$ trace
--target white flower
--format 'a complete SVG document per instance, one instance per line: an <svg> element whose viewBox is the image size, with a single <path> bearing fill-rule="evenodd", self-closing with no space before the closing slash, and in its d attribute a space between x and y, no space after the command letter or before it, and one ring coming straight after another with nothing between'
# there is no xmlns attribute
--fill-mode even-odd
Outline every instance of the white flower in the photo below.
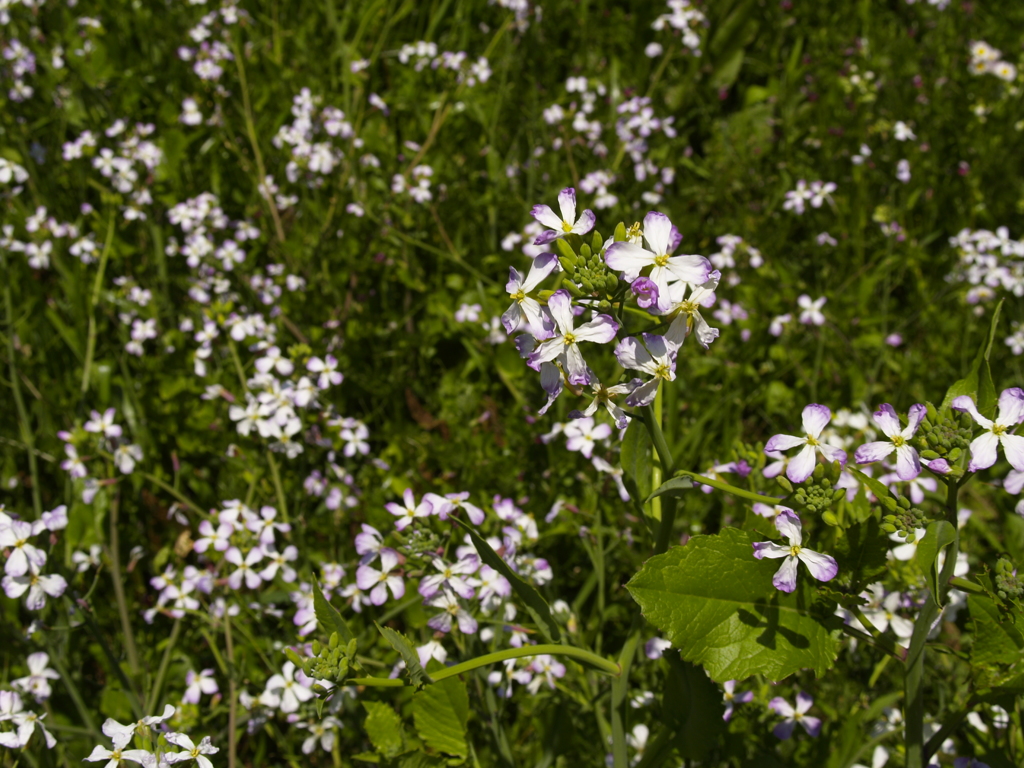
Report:
<svg viewBox="0 0 1024 768"><path fill-rule="evenodd" d="M528 364L535 370L540 370L542 363L554 361L557 357L566 370L569 383L575 385L589 384L592 376L579 349L579 342L607 343L614 339L619 327L611 316L604 314L597 315L593 320L574 329L570 295L565 289L559 289L548 299L548 307L559 333L551 338L540 343L528 359Z"/></svg>
<svg viewBox="0 0 1024 768"><path fill-rule="evenodd" d="M311 700L315 695L311 689L296 679L296 666L292 661L286 661L282 668L282 673L274 675L267 681L265 691L273 701L279 702L275 705L282 712L286 714L296 712L302 703Z"/></svg>
<svg viewBox="0 0 1024 768"><path fill-rule="evenodd" d="M821 310L822 306L827 302L827 298L823 296L813 300L806 294L802 294L798 299L798 305L801 309L798 322L820 326L825 323L825 317Z"/></svg>
<svg viewBox="0 0 1024 768"><path fill-rule="evenodd" d="M902 121L896 121L894 128L894 138L898 141L914 140L917 138L911 128Z"/></svg>
<svg viewBox="0 0 1024 768"><path fill-rule="evenodd" d="M712 273L711 263L704 256L687 254L674 256L670 255L681 243L683 237L665 214L652 211L645 216L643 224L643 240L647 242L648 250L628 240L613 243L605 250L605 260L609 267L622 272L624 279L633 282L645 268L651 267L649 277L657 286L660 295L670 296L670 284L679 281L695 286L705 283Z"/></svg>
<svg viewBox="0 0 1024 768"><path fill-rule="evenodd" d="M29 669L29 675L12 681L13 686L33 695L37 701L43 701L49 698L53 693L48 680L60 679L60 675L54 670L48 668L49 655L44 652L36 652L27 657L26 662Z"/></svg>
<svg viewBox="0 0 1024 768"><path fill-rule="evenodd" d="M968 470L974 472L991 467L996 462L998 446L1002 446L1007 460L1015 470L1024 471L1024 437L1008 432L1024 419L1024 390L1017 388L1007 388L1001 394L998 402L999 408L997 417L994 422L981 415L970 397L965 395L955 398L952 402L953 409L968 412L977 424L987 431L974 439L970 444L971 458Z"/></svg>
<svg viewBox="0 0 1024 768"><path fill-rule="evenodd" d="M212 746L210 737L204 737L198 745L194 744L192 740L185 734L172 732L165 735L166 741L185 750L184 752L170 753L165 753L162 758L168 763L172 764L191 760L195 760L199 768L213 768L213 763L205 755L218 753L219 748Z"/></svg>

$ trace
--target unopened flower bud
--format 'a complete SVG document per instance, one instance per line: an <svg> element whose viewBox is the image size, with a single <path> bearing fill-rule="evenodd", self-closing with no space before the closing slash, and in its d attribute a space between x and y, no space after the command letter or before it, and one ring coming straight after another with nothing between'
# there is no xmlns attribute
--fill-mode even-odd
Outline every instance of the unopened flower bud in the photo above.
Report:
<svg viewBox="0 0 1024 768"><path fill-rule="evenodd" d="M911 502L907 497L900 495L897 500L898 503L903 509L908 510L911 508Z"/></svg>
<svg viewBox="0 0 1024 768"><path fill-rule="evenodd" d="M333 632L329 639L329 648L333 650L337 648L340 641L339 636L337 632Z"/></svg>

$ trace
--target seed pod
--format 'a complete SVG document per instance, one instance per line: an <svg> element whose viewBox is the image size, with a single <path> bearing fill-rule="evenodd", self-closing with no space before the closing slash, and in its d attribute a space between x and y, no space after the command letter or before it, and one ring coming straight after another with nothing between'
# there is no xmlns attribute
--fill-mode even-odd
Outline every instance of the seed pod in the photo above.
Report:
<svg viewBox="0 0 1024 768"><path fill-rule="evenodd" d="M563 278L562 285L574 298L582 298L584 294L577 285L568 278Z"/></svg>
<svg viewBox="0 0 1024 768"><path fill-rule="evenodd" d="M940 458L939 454L934 451L930 450L925 450L921 452L921 458L931 461Z"/></svg>
<svg viewBox="0 0 1024 768"><path fill-rule="evenodd" d="M290 647L285 647L285 653L286 657L290 660L297 666L302 667L304 662L302 656L301 658L294 649Z"/></svg>

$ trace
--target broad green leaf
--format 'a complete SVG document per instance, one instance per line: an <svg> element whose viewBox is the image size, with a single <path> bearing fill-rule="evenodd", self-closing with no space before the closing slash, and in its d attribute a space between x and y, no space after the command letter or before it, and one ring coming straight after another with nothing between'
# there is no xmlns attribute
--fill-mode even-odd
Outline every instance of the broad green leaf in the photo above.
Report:
<svg viewBox="0 0 1024 768"><path fill-rule="evenodd" d="M991 416L996 402L994 387L989 366L989 359L996 332L1003 300L1001 299L994 311L986 339L980 348L968 373L964 378L956 382L948 389L941 406L943 409L949 406L954 398L964 395L970 396L976 400L979 409L984 415Z"/></svg>
<svg viewBox="0 0 1024 768"><path fill-rule="evenodd" d="M346 644L355 637L340 614L330 603L323 594L317 579L313 577L313 587L314 609L317 619L321 626L330 633L337 632L339 636L341 643Z"/></svg>
<svg viewBox="0 0 1024 768"><path fill-rule="evenodd" d="M466 724L469 712L469 702L465 684L455 676L440 681L416 693L412 701L412 711L416 730L420 738L427 747L447 754L464 758L468 756L468 749L466 741Z"/></svg>
<svg viewBox="0 0 1024 768"><path fill-rule="evenodd" d="M517 597L521 600L548 642L561 642L561 630L552 615L549 606L536 589L518 576L508 565L472 527L454 516L452 519L468 533L474 546L484 563L497 571L509 581Z"/></svg>
<svg viewBox="0 0 1024 768"><path fill-rule="evenodd" d="M811 577L801 564L797 591L789 595L779 592L771 582L780 562L754 559L751 535L735 528L725 528L719 535L697 535L685 545L649 559L626 586L641 608L646 619L666 635L685 660L703 665L717 683L761 673L771 680L779 680L802 669L811 668L819 677L835 662L837 647L835 630L810 614L814 595L808 583Z"/></svg>
<svg viewBox="0 0 1024 768"><path fill-rule="evenodd" d="M1024 633L1019 623L1020 618L1013 613L1005 613L987 596L971 594L968 598L968 604L974 635L974 641L971 651L971 662L977 666L1011 665L1021 661L1024 650Z"/></svg>
<svg viewBox="0 0 1024 768"><path fill-rule="evenodd" d="M644 515L643 502L651 493L651 457L652 445L650 437L641 419L635 418L630 420L622 444L620 458L623 474L623 482L639 514Z"/></svg>
<svg viewBox="0 0 1024 768"><path fill-rule="evenodd" d="M398 631L375 623L376 627L394 649L398 651L406 666L407 671L414 685L421 686L434 682L424 670L420 662L418 653L410 641Z"/></svg>
<svg viewBox="0 0 1024 768"><path fill-rule="evenodd" d="M403 730L401 720L397 713L388 705L384 703L364 700L363 705L367 712L367 717L364 723L364 729L375 749L384 756L389 758L397 756L404 750Z"/></svg>
<svg viewBox="0 0 1024 768"><path fill-rule="evenodd" d="M956 529L946 520L932 522L927 526L925 535L917 546L915 558L925 576L929 587L937 603L941 605L945 585L938 584L939 570L939 553L956 540Z"/></svg>
<svg viewBox="0 0 1024 768"><path fill-rule="evenodd" d="M666 679L663 700L663 712L676 733L677 747L682 758L702 760L717 743L720 735L726 731L726 725L722 718L724 711L721 691L709 679L701 668L678 658L670 651L665 655L669 662L669 673Z"/></svg>
<svg viewBox="0 0 1024 768"><path fill-rule="evenodd" d="M673 478L664 483L647 498L644 502L645 504L654 498L665 495L676 496L683 496L685 491L692 489L693 483L689 477L685 476Z"/></svg>

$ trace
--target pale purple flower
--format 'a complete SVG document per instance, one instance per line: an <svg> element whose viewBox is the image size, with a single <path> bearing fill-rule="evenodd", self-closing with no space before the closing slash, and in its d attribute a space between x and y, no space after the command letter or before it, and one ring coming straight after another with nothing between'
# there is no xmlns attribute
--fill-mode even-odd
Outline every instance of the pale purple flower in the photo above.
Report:
<svg viewBox="0 0 1024 768"><path fill-rule="evenodd" d="M202 695L212 695L219 692L219 687L213 676L213 669L208 668L202 670L198 673L190 669L186 675L186 689L182 699L183 702L191 704L199 704Z"/></svg>
<svg viewBox="0 0 1024 768"><path fill-rule="evenodd" d="M11 519L10 523L0 528L0 549L5 548L10 549L5 567L5 573L10 576L22 576L28 572L31 566L41 568L46 562L46 554L27 540L35 534L32 524L21 520Z"/></svg>
<svg viewBox="0 0 1024 768"><path fill-rule="evenodd" d="M594 416L600 405L604 405L606 409L613 419L617 429L625 429L628 425L628 415L614 402L613 398L623 395L627 395L642 385L642 381L634 378L632 381L606 388L601 382L594 380L589 384L594 396L587 408L582 411L576 410L569 413L569 419L577 419Z"/></svg>
<svg viewBox="0 0 1024 768"><path fill-rule="evenodd" d="M252 548L244 557L238 547L230 547L225 554L225 560L236 566L236 570L231 573L228 580L229 586L234 590L239 590L244 580L246 587L250 589L256 589L262 584L262 579L254 566L262 560L264 556L261 548L257 547Z"/></svg>
<svg viewBox="0 0 1024 768"><path fill-rule="evenodd" d="M115 744L115 748L111 750L107 749L101 745L96 745L93 750L83 761L89 761L93 762L108 761L103 768L118 768L126 761L133 762L147 767L157 765L157 760L151 752L140 749L126 749Z"/></svg>
<svg viewBox="0 0 1024 768"><path fill-rule="evenodd" d="M78 455L76 447L69 443L63 447L68 458L60 464L60 467L69 473L72 478L86 478L88 471L83 461Z"/></svg>
<svg viewBox="0 0 1024 768"><path fill-rule="evenodd" d="M212 546L215 551L225 552L230 546L230 538L234 530L232 525L225 523L220 523L215 528L211 521L204 520L199 523L198 532L202 536L193 543L194 551L201 554L206 552Z"/></svg>
<svg viewBox="0 0 1024 768"><path fill-rule="evenodd" d="M552 253L544 253L536 258L525 278L516 268L510 266L510 276L505 288L513 302L502 316L501 321L507 333L511 334L521 330L528 332L538 339L545 339L550 337L552 333L551 324L538 301L527 295L553 272L559 269L557 257Z"/></svg>
<svg viewBox="0 0 1024 768"><path fill-rule="evenodd" d="M356 551L361 557L360 564L366 564L371 562L377 558L383 547L383 535L374 527L364 523L361 527L362 532L356 535L354 541Z"/></svg>
<svg viewBox="0 0 1024 768"><path fill-rule="evenodd" d="M905 159L901 159L897 164L896 179L902 183L908 183L911 179L911 169L909 161Z"/></svg>
<svg viewBox="0 0 1024 768"><path fill-rule="evenodd" d="M591 210L585 209L577 219L576 214L576 202L575 191L572 187L561 190L558 196L558 203L560 211L560 216L555 214L549 206L543 204L534 206L531 210L531 215L544 226L550 228L537 236L534 245L543 245L568 234L584 235L592 230L596 220L596 216Z"/></svg>
<svg viewBox="0 0 1024 768"><path fill-rule="evenodd" d="M728 680L723 685L724 690L723 697L726 706L723 715L723 720L728 722L733 715L734 709L737 704L750 702L753 698L753 691L747 691L739 693L735 693L736 680Z"/></svg>
<svg viewBox="0 0 1024 768"><path fill-rule="evenodd" d="M571 421L562 429L567 438L566 448L571 451L580 451L587 460L591 458L596 442L607 439L612 433L611 427L606 424L595 425L593 418L589 417L585 417Z"/></svg>
<svg viewBox="0 0 1024 768"><path fill-rule="evenodd" d="M478 507L468 501L470 495L468 491L449 493L445 495L446 502L453 508L449 512L459 509L464 510L471 523L475 525L479 525L485 520L485 513Z"/></svg>
<svg viewBox="0 0 1024 768"><path fill-rule="evenodd" d="M54 670L48 667L49 657L46 652L37 652L29 655L26 659L26 663L29 669L29 675L11 681L12 686L32 695L36 701L44 701L52 695L52 691L49 681L60 679L60 675Z"/></svg>
<svg viewBox="0 0 1024 768"><path fill-rule="evenodd" d="M1015 470L1024 471L1024 437L1008 432L1024 419L1024 390L1017 388L1007 388L1001 393L998 403L999 407L996 421L990 420L980 414L971 398L965 395L955 398L952 403L953 410L968 412L977 424L987 430L970 443L971 459L968 469L973 472L989 468L994 464L997 458L997 448L1001 444L1007 460Z"/></svg>
<svg viewBox="0 0 1024 768"><path fill-rule="evenodd" d="M25 605L30 610L40 610L45 606L47 597L56 598L61 596L67 588L67 582L63 577L57 574L41 574L38 567L30 559L28 572L20 576L5 575L1 583L7 597L17 599L27 592Z"/></svg>
<svg viewBox="0 0 1024 768"><path fill-rule="evenodd" d="M820 326L825 323L825 317L821 310L824 305L827 301L827 298L823 296L813 300L806 294L802 294L798 299L798 305L801 310L799 317L799 322L803 324Z"/></svg>
<svg viewBox="0 0 1024 768"><path fill-rule="evenodd" d="M775 726L773 733L780 739L784 740L790 738L797 723L801 724L810 736L817 737L821 728L821 719L805 714L813 704L813 700L807 693L799 692L796 699L797 703L795 709L787 701L780 697L773 698L769 704L770 709L784 718L783 722Z"/></svg>
<svg viewBox="0 0 1024 768"><path fill-rule="evenodd" d="M835 191L837 187L834 183L830 182L815 181L811 183L810 188L811 195L810 200L812 207L819 209L826 200L831 201L831 193Z"/></svg>
<svg viewBox="0 0 1024 768"><path fill-rule="evenodd" d="M798 517L791 512L783 511L775 519L775 526L788 541L788 545L782 545L771 542L757 542L753 544L755 558L760 559L768 558L773 559L785 558L783 563L773 578L773 585L781 591L789 593L795 591L798 562L803 561L813 577L820 581L829 581L838 574L838 566L835 560L831 557L802 547L802 526Z"/></svg>
<svg viewBox="0 0 1024 768"><path fill-rule="evenodd" d="M271 545L263 545L264 554L269 563L259 574L261 579L266 582L270 582L280 573L283 581L287 583L295 582L298 573L288 564L298 559L298 549L293 545L286 546L283 552L279 552Z"/></svg>
<svg viewBox="0 0 1024 768"><path fill-rule="evenodd" d="M622 273L627 281L634 281L646 267L652 267L648 277L656 284L660 297L669 297L671 283L679 281L695 287L704 284L713 272L708 258L698 255L670 255L682 242L682 236L666 215L653 211L644 216L643 237L647 244L647 249L627 240L613 243L606 249L605 260L609 267Z"/></svg>
<svg viewBox="0 0 1024 768"><path fill-rule="evenodd" d="M665 314L674 315L674 319L666 335L667 340L680 347L688 334L694 332L699 343L706 349L720 334L719 329L710 327L700 313L701 307L707 308L714 305L715 295L721 276L720 271L716 270L710 273L706 281L700 285L690 286L689 296L683 296L687 283L678 282L673 285L670 296L669 306Z"/></svg>
<svg viewBox="0 0 1024 768"><path fill-rule="evenodd" d="M791 211L799 216L805 212L805 202L811 198L812 194L805 180L798 180L796 188L785 193L785 200L783 204L783 209Z"/></svg>
<svg viewBox="0 0 1024 768"><path fill-rule="evenodd" d="M662 381L670 382L675 380L676 359L679 348L665 337L644 333L642 337L643 344L634 337L628 337L619 342L615 350L615 355L619 363L624 369L638 371L649 374L652 378L632 391L626 399L626 404L633 407L647 406L653 402Z"/></svg>
<svg viewBox="0 0 1024 768"><path fill-rule="evenodd" d="M636 297L637 303L639 307L646 309L651 307L660 308L660 292L656 283L648 277L637 277L631 284L630 289Z"/></svg>
<svg viewBox="0 0 1024 768"><path fill-rule="evenodd" d="M341 384L344 378L342 373L337 370L338 360L333 356L328 353L322 361L320 357L311 357L308 361L306 365L308 371L318 374L317 385L320 389L326 389L333 385L337 385Z"/></svg>
<svg viewBox="0 0 1024 768"><path fill-rule="evenodd" d="M109 408L102 414L94 410L91 413L91 419L85 422L83 426L84 430L88 432L97 433L109 438L116 438L122 436L122 430L120 426L114 423L115 408Z"/></svg>
<svg viewBox="0 0 1024 768"><path fill-rule="evenodd" d="M369 591L369 598L371 603L378 606L386 603L388 588L395 599L401 599L405 593L405 585L401 576L392 572L398 565L398 554L393 550L384 547L380 552L380 570L366 564L360 566L356 573L356 584L360 590Z"/></svg>
<svg viewBox="0 0 1024 768"><path fill-rule="evenodd" d="M450 632L454 621L458 624L460 631L465 634L475 634L478 626L476 621L459 602L457 597L451 591L445 590L427 602L429 606L442 609L442 613L431 618L428 622L428 626L438 631L446 633Z"/></svg>
<svg viewBox="0 0 1024 768"><path fill-rule="evenodd" d="M263 506L260 511L260 517L249 520L245 525L248 530L258 535L259 540L262 545L273 545L275 537L275 530L284 533L291 532L291 524L276 522L277 509L269 506Z"/></svg>
<svg viewBox="0 0 1024 768"><path fill-rule="evenodd" d="M301 704L314 698L315 694L310 688L312 682L295 665L292 661L286 661L282 668L282 672L274 675L267 680L264 694L259 698L264 702L286 714L294 713L298 710Z"/></svg>
<svg viewBox="0 0 1024 768"><path fill-rule="evenodd" d="M548 308L556 325L558 333L551 338L541 342L527 360L530 367L539 371L543 363L559 359L566 370L569 383L575 385L584 385L590 383L592 375L587 366L579 347L580 342L608 343L614 339L619 327L611 315L601 314L578 328L574 328L574 317L570 295L565 289L559 289L548 299Z"/></svg>
<svg viewBox="0 0 1024 768"><path fill-rule="evenodd" d="M647 658L653 660L661 658L666 650L670 649L673 646L671 642L662 638L654 637L645 643L645 654Z"/></svg>
<svg viewBox="0 0 1024 768"><path fill-rule="evenodd" d="M873 442L860 446L855 453L855 461L859 464L868 464L883 460L894 451L896 452L896 473L900 480L907 481L917 477L922 470L918 451L909 444L926 414L926 408L920 404L911 405L908 414L908 426L903 429L892 405L884 404L872 415L876 425L890 440Z"/></svg>
<svg viewBox="0 0 1024 768"><path fill-rule="evenodd" d="M219 753L219 748L213 746L210 737L204 737L197 746L187 735L180 733L169 733L164 736L168 743L185 750L184 752L164 753L163 760L171 764L194 760L199 768L213 768L213 763L205 755Z"/></svg>
<svg viewBox="0 0 1024 768"><path fill-rule="evenodd" d="M455 564L447 564L440 558L433 558L432 565L439 573L426 576L421 580L418 590L420 594L426 598L430 598L443 588L449 589L464 599L473 599L475 591L466 577L476 572L481 565L478 557L471 555L458 560Z"/></svg>
<svg viewBox="0 0 1024 768"><path fill-rule="evenodd" d="M427 517L432 514L432 508L429 502L424 498L417 506L412 489L406 488L403 494L404 506L391 502L384 504L387 511L398 518L396 522L396 529L402 531L412 523L415 518Z"/></svg>
<svg viewBox="0 0 1024 768"><path fill-rule="evenodd" d="M803 436L797 436L778 434L770 438L765 446L765 453L769 455L776 451L785 451L796 447L803 446L798 454L789 460L785 473L791 482L802 483L812 474L815 464L816 453L820 452L827 461L838 461L845 466L847 456L844 451L819 441L820 434L831 419L831 412L825 405L809 404L803 409L802 418Z"/></svg>
<svg viewBox="0 0 1024 768"><path fill-rule="evenodd" d="M527 688L530 693L535 695L541 686L546 683L550 690L556 689L555 680L564 677L566 673L566 667L553 656L542 654L534 658L529 667L534 674L533 679L528 683Z"/></svg>

